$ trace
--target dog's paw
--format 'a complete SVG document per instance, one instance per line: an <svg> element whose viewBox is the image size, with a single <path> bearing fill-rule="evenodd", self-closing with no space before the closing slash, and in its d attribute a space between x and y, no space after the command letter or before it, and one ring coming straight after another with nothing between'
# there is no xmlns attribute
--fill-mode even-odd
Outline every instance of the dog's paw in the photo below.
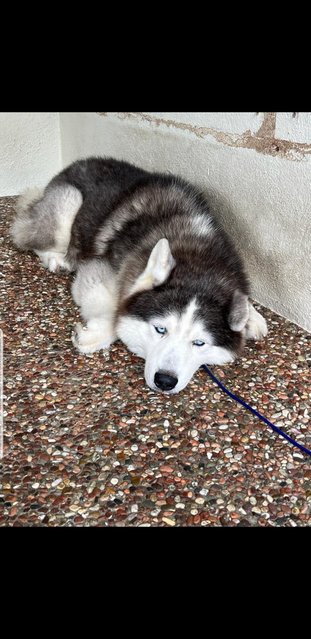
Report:
<svg viewBox="0 0 311 639"><path fill-rule="evenodd" d="M262 315L256 311L254 307L251 306L250 309L249 319L245 327L245 338L248 339L258 340L262 339L267 336L268 330L266 321Z"/></svg>
<svg viewBox="0 0 311 639"><path fill-rule="evenodd" d="M48 269L50 272L67 271L71 272L71 268L69 264L63 256L62 256L56 255L58 256L53 256L49 258L48 263Z"/></svg>
<svg viewBox="0 0 311 639"><path fill-rule="evenodd" d="M76 324L73 332L71 338L74 345L80 353L85 354L91 354L102 349L107 349L111 346L112 340L109 336L105 336L102 331L81 326L83 325L79 323Z"/></svg>
<svg viewBox="0 0 311 639"><path fill-rule="evenodd" d="M59 267L58 263L55 257L53 257L48 260L48 270L53 273L57 271Z"/></svg>
<svg viewBox="0 0 311 639"><path fill-rule="evenodd" d="M52 250L48 251L34 251L39 257L41 262L49 271L53 273L59 270L65 270L69 271L71 270L70 266L68 262L65 258L64 254Z"/></svg>

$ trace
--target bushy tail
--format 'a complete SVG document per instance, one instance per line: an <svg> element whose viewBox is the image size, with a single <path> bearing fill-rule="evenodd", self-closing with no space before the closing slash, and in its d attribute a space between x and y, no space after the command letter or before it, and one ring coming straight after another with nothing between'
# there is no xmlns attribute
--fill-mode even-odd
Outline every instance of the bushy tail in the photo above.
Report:
<svg viewBox="0 0 311 639"><path fill-rule="evenodd" d="M34 243L37 232L36 224L34 222L34 217L33 206L42 198L43 190L36 188L31 189L27 189L24 193L19 196L15 207L16 215L10 230L11 235L13 242L19 249L26 250L34 248Z"/></svg>
<svg viewBox="0 0 311 639"><path fill-rule="evenodd" d="M29 188L19 196L15 207L18 214L24 213L36 202L42 197L43 193L43 189L35 188Z"/></svg>

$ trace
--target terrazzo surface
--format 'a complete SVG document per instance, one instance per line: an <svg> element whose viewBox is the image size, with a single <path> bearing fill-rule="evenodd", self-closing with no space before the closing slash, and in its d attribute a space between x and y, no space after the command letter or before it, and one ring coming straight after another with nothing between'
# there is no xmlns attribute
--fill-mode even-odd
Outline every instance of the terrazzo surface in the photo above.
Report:
<svg viewBox="0 0 311 639"><path fill-rule="evenodd" d="M143 381L143 361L128 352L120 342L115 343L107 355L82 356L75 351L71 341L71 330L79 315L70 297L70 274L50 274L39 263L35 255L16 252L9 239L8 230L13 212L14 198L0 199L1 220L1 299L4 340L4 456L0 463L0 526L163 527L207 526L234 527L305 527L310 525L311 475L310 459L221 392L201 369L185 390L170 397L150 391ZM269 325L269 335L263 342L247 345L242 357L226 367L212 367L213 372L234 392L243 397L303 445L311 447L310 417L311 409L311 335L269 311L262 309Z"/></svg>

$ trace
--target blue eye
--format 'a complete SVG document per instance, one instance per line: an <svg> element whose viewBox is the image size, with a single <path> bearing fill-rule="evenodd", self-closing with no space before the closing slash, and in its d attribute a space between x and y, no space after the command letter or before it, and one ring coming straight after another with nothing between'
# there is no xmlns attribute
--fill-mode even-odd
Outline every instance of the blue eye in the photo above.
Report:
<svg viewBox="0 0 311 639"><path fill-rule="evenodd" d="M160 334L164 335L167 331L168 330L164 327L158 326L154 326L155 330Z"/></svg>
<svg viewBox="0 0 311 639"><path fill-rule="evenodd" d="M194 340L192 343L193 345L201 347L201 346L205 345L205 342L201 340Z"/></svg>

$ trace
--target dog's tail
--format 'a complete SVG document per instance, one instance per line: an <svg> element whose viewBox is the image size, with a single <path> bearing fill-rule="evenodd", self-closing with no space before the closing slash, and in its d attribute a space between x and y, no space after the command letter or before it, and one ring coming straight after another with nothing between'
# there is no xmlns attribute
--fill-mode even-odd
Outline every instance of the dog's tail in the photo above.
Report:
<svg viewBox="0 0 311 639"><path fill-rule="evenodd" d="M11 236L14 244L20 249L25 250L44 251L52 249L65 255L69 245L72 223L83 201L82 193L72 185L68 184L47 186L44 192L37 189L32 189L27 191L19 197L16 207L16 216L11 227Z"/></svg>
<svg viewBox="0 0 311 639"><path fill-rule="evenodd" d="M39 202L43 195L43 190L36 188L28 189L20 195L15 206L16 216L11 227L10 231L13 242L19 249L26 250L34 248L35 237L37 232L36 224L34 222L35 217L33 207Z"/></svg>
<svg viewBox="0 0 311 639"><path fill-rule="evenodd" d="M43 193L43 189L35 188L29 188L20 195L15 206L16 212L19 214L25 213L30 207L42 197Z"/></svg>

